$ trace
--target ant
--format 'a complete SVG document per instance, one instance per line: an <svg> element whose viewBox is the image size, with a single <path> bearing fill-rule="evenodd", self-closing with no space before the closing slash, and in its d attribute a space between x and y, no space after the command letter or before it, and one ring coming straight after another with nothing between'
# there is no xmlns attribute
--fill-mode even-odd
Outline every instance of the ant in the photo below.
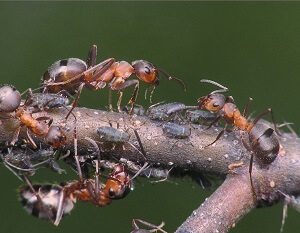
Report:
<svg viewBox="0 0 300 233"><path fill-rule="evenodd" d="M154 65L147 61L143 60L138 60L134 61L130 64L125 61L116 62L114 58L110 58L96 65L97 50L97 46L93 45L90 50L87 57L86 62L76 58L63 59L56 62L51 66L48 69L42 78L42 80L44 87L44 92L58 92L64 89L73 95L77 90L77 95L72 107L66 117L66 120L70 114L70 113L76 106L83 87L85 86L88 88L93 90L102 89L108 84L110 89L109 98L109 110L112 111L111 94L112 90L120 92L119 98L117 104L118 111L121 112L121 103L124 89L134 85L135 87L130 101L131 107L129 114L132 115L139 89L139 79L140 80L153 86L150 96L150 101L155 88L159 83L159 72L166 76L170 80L175 80L186 90L185 84L182 80L172 77L162 69L155 68ZM127 80L132 74L136 75L138 79Z"/></svg>
<svg viewBox="0 0 300 233"><path fill-rule="evenodd" d="M83 201L89 201L100 207L110 204L113 199L117 199L124 198L130 190L131 185L131 181L124 165L118 164L113 169L105 184L97 180L80 177L78 181L69 182L58 185L32 185L28 178L24 174L23 179L27 184L27 186L22 186L19 191L20 201L23 205L26 211L32 215L43 219L50 220L56 227L60 222L61 218L71 212L77 199Z"/></svg>
<svg viewBox="0 0 300 233"><path fill-rule="evenodd" d="M252 173L253 159L254 155L265 164L270 164L275 160L278 154L280 147L278 139L273 130L280 136L276 126L272 110L269 108L264 112L257 116L252 122L248 122L247 118L248 111L253 99L250 97L242 115L235 104L232 96L226 97L220 93L228 91L229 89L216 82L210 80L202 79L200 82L209 83L221 88L222 89L214 91L210 94L202 97L198 99L197 103L200 109L204 109L218 114L219 116L210 124L208 128L219 121L222 117L225 120L226 124L224 128L213 142L207 145L206 147L211 145L217 141L225 132L231 132L232 130L228 129L226 125L235 126L239 130L240 130L242 142L246 149L250 152L251 156L249 170L251 185L254 192L254 189L252 179ZM262 117L270 112L274 126L274 130L266 124L258 123L258 122ZM247 143L245 137L245 133L248 134L250 144Z"/></svg>
<svg viewBox="0 0 300 233"><path fill-rule="evenodd" d="M21 104L21 95L19 91L15 87L7 85L0 89L0 109L4 112L9 114L13 112L15 113L9 117L19 119L20 125L14 134L13 138L10 145L14 145L18 139L19 133L22 126L25 125L27 128L27 136L34 149L38 148L37 147L34 141L30 135L28 129L34 133L34 134L45 138L46 143L50 145L55 148L62 144L66 141L66 137L61 127L57 126L51 126L53 120L50 120L48 124L44 121L49 120L49 117L42 117L36 118L32 117L32 113L27 110L26 101L22 107Z"/></svg>

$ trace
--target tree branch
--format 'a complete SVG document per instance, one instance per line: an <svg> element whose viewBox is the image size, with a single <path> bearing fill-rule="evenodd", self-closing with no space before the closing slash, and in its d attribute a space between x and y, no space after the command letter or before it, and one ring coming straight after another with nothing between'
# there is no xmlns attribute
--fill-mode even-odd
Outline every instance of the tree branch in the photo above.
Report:
<svg viewBox="0 0 300 233"><path fill-rule="evenodd" d="M206 202L196 209L183 225L178 228L177 232L226 232L245 214L258 205L267 206L279 201L282 197L278 190L286 194L295 195L300 194L300 151L298 139L292 134L285 133L279 137L282 148L276 160L268 166L263 166L255 161L252 174L257 201L251 190L248 168L250 155L241 142L239 134L229 133L218 140L214 145L204 148L208 144L216 138L221 128L213 127L207 131L207 126L186 124L191 130L191 134L186 138L180 139L166 135L161 128L166 122L150 120L147 116L135 116L131 118L126 114L116 113L84 108L76 108L73 112L76 118L71 114L66 122L64 118L68 110L64 108L58 108L45 112L34 113L33 117L47 116L53 119L53 124L63 126L67 139L66 143L61 149L65 151L74 149L74 127L77 126L77 132L79 155L87 155L94 147L85 137L93 139L100 147L107 159L111 154L115 157L124 158L134 162L146 162L140 151L138 142L133 130L137 130L146 153L146 159L149 163L163 167L175 167L181 169L218 175L223 177L229 174L224 182ZM109 122L114 127L127 132L130 136L129 142L124 142L122 145L102 142L96 130L101 126L109 126ZM18 120L2 115L0 129L0 144L4 145L11 141L14 133L19 124ZM243 162L244 166L237 168L233 172L229 171L228 165ZM45 147L44 139L30 133L37 145L41 143ZM18 140L27 139L25 127L23 126ZM132 143L136 148L132 147Z"/></svg>

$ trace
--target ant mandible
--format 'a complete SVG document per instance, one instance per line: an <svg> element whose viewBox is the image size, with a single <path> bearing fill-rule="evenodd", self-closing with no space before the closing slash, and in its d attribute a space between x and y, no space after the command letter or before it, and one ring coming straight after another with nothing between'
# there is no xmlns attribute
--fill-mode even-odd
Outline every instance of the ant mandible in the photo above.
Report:
<svg viewBox="0 0 300 233"><path fill-rule="evenodd" d="M63 89L67 91L71 94L74 94L77 90L77 95L72 107L66 117L66 119L77 104L83 85L92 90L103 89L108 84L110 89L109 102L109 110L112 111L111 94L111 90L115 90L120 92L120 95L117 104L118 111L121 112L121 103L124 89L134 85L135 87L131 98L129 102L131 104L131 108L128 114L132 115L133 110L139 90L139 79L140 80L153 86L150 96L150 101L155 88L159 83L159 72L166 76L170 80L175 80L186 90L185 84L182 80L172 77L162 69L155 68L150 62L143 60L138 60L134 61L130 64L125 61L116 62L114 58L110 58L96 65L97 50L97 46L93 45L90 50L86 62L76 58L63 59L56 62L51 66L48 69L42 78L45 92L57 92ZM138 79L127 80L132 74L136 75Z"/></svg>
<svg viewBox="0 0 300 233"><path fill-rule="evenodd" d="M197 102L200 109L205 109L209 111L217 113L219 116L210 124L209 128L216 123L222 118L225 120L226 124L223 130L218 135L214 141L205 147L209 146L214 143L223 135L225 131L229 132L232 131L226 127L229 126L234 126L240 130L242 142L246 149L250 152L251 156L249 170L251 185L254 192L254 188L252 178L252 174L253 158L255 154L264 164L270 164L275 160L278 154L280 147L278 139L273 130L280 136L276 126L272 110L269 108L264 112L257 116L252 122L248 122L247 118L248 110L253 100L254 99L250 98L242 115L235 104L233 98L230 96L226 98L220 93L228 91L229 89L216 82L210 80L202 79L201 82L209 83L217 86L222 89L217 90L206 96L199 98ZM258 122L262 117L270 112L274 126L274 129L271 128L265 124L259 123ZM250 144L246 142L245 133L248 133Z"/></svg>

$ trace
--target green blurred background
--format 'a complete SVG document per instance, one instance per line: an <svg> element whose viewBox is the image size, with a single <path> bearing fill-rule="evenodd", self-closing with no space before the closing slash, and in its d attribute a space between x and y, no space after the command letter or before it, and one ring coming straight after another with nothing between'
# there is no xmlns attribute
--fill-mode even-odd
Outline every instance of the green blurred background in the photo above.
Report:
<svg viewBox="0 0 300 233"><path fill-rule="evenodd" d="M228 87L238 106L243 109L249 96L254 99L252 110L258 113L271 106L274 111L278 122L288 121L294 123L294 129L299 132L298 127L300 123L298 97L300 78L300 3L288 2L139 2L0 2L0 26L1 30L0 43L1 83L13 84L20 90L38 86L40 77L52 63L62 58L77 57L84 60L91 45L98 44L99 52L98 61L113 57L117 60L126 60L147 59L174 76L184 80L188 88L188 92L182 92L178 84L164 79L154 93L153 102L165 101L181 101L190 105L195 104L197 98L213 90L213 86L201 84L199 80L203 78L215 80ZM57 229L47 222L41 221L26 214L17 200L16 191L21 182L3 167L0 168L0 178L2 185L0 216L1 232L130 232L131 218L141 218L157 224L163 219L166 223L166 229L172 233L194 209L198 207L211 192L203 190L191 182L162 183L153 185L142 179L143 186L137 182L136 188L126 199L114 202L108 207L98 208L88 203L78 203L71 216L64 218ZM245 216L231 232L279 232L282 213L282 203L270 208L258 209ZM80 101L80 105L95 108L103 108L107 106L108 90L93 91L85 90ZM67 175L57 175L45 170L34 176L33 181L62 181L76 178L75 173L71 172ZM299 216L294 210L290 209L284 232L295 232L300 228ZM142 93L146 85L142 85L138 100L139 104L150 106L149 100L144 100ZM126 99L132 94L129 89ZM114 100L118 99L115 93Z"/></svg>

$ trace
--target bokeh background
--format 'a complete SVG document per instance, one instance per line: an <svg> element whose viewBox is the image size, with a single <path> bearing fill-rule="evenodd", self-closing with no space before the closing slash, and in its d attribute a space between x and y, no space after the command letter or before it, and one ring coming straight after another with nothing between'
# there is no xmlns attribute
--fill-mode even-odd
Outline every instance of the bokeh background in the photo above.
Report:
<svg viewBox="0 0 300 233"><path fill-rule="evenodd" d="M190 105L194 105L198 97L211 93L213 86L201 84L199 80L204 78L217 81L230 88L230 95L234 96L238 106L243 109L250 95L254 100L251 110L258 113L271 106L278 122L293 122L295 131L299 132L299 119L300 51L300 3L294 2L109 2L0 2L0 58L1 70L0 83L14 84L19 90L38 87L40 77L52 63L62 58L77 57L84 60L91 45L96 44L99 49L98 61L111 57L121 60L132 61L138 59L149 60L172 75L184 80L188 88L187 92L182 92L178 84L162 78L161 83L154 93L153 102L166 101L180 101ZM78 203L72 214L63 219L59 227L54 227L50 223L36 219L26 214L17 200L17 189L22 183L1 165L0 170L1 193L0 197L0 221L1 231L14 233L27 232L130 232L132 218L140 218L157 224L163 219L166 223L166 229L172 233L203 200L213 192L203 190L192 182L177 180L172 183L167 182L153 185L142 179L143 186L137 182L135 191L123 200L113 202L110 206L98 208L88 203ZM282 203L272 207L254 210L243 218L231 232L279 232L282 214ZM84 90L79 103L83 106L103 109L107 106L108 94L107 89L95 92ZM42 169L32 180L42 182L48 182L76 179L75 173L71 171L66 175L58 175ZM294 210L290 209L284 232L295 232L300 229L299 216ZM142 93L146 86L142 85L138 101L139 105L150 106L149 100L144 100ZM131 95L130 89L125 99ZM115 93L114 100L118 99Z"/></svg>

